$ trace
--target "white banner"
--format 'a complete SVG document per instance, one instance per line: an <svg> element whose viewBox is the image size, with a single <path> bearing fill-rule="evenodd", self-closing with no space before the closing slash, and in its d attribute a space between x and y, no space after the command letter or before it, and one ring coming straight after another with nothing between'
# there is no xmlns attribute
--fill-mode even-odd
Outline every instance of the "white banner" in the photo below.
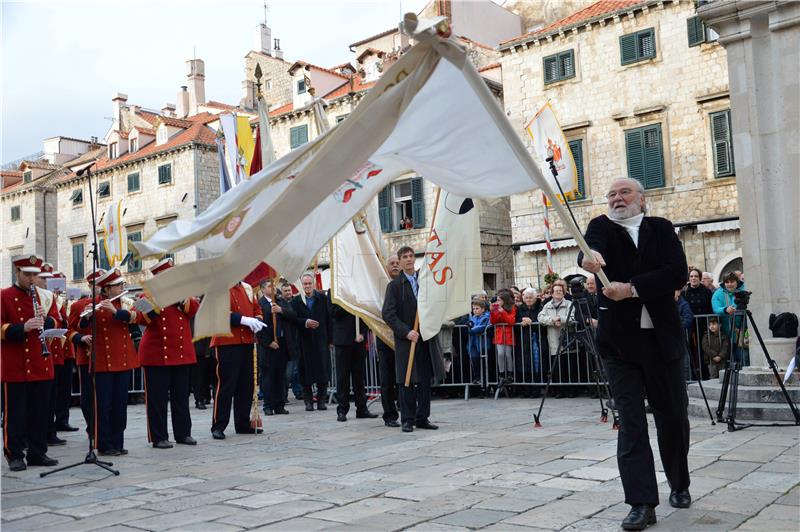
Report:
<svg viewBox="0 0 800 532"><path fill-rule="evenodd" d="M532 121L525 127L531 137L534 151L534 158L544 175L553 182L553 186L557 193L558 189L553 180L553 169L557 175L557 180L568 199L575 199L575 193L578 189L577 172L573 157L568 143L549 103L546 103L538 112Z"/></svg>

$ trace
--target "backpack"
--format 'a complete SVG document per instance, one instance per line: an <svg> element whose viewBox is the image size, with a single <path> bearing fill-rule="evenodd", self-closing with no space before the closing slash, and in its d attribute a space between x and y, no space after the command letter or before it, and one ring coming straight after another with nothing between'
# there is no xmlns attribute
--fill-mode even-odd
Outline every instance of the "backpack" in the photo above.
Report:
<svg viewBox="0 0 800 532"><path fill-rule="evenodd" d="M798 336L798 318L794 313L784 312L777 315L773 314L770 314L769 319L769 327L774 337L779 338L790 338Z"/></svg>

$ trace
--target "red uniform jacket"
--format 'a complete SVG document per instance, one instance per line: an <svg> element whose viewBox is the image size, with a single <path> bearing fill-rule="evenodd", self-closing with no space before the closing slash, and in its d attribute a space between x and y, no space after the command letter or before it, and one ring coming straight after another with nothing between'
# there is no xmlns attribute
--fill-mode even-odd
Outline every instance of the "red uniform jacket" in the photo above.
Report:
<svg viewBox="0 0 800 532"><path fill-rule="evenodd" d="M95 369L96 373L126 371L139 367L139 361L128 326L135 322L137 313L134 309L123 308L120 299L112 302L117 311L113 313L104 309L98 309L95 313L97 336L92 340L95 346L96 362ZM85 318L80 325L91 333L91 318Z"/></svg>
<svg viewBox="0 0 800 532"><path fill-rule="evenodd" d="M231 314L230 318L231 332L231 336L213 336L209 346L214 347L226 345L253 344L255 340L254 335L250 328L240 324L242 317L255 317L262 320L263 318L261 309L249 286L246 287L241 283L230 289L230 304Z"/></svg>
<svg viewBox="0 0 800 532"><path fill-rule="evenodd" d="M490 311L490 322L495 325L494 345L514 345L514 332L513 328L515 323L517 310L516 306L512 307L511 311L506 311L502 306L495 310Z"/></svg>
<svg viewBox="0 0 800 532"><path fill-rule="evenodd" d="M70 307L68 318L68 326L67 339L68 343L72 345L75 353L76 365L88 365L89 361L89 348L83 343L77 340L84 335L91 335L91 323L87 321L81 327L81 320L80 315L90 303L90 297L84 297L74 302ZM94 301L99 303L99 297Z"/></svg>
<svg viewBox="0 0 800 532"><path fill-rule="evenodd" d="M137 323L146 326L144 333L139 345L139 360L142 366L167 366L192 364L196 363L196 358L189 319L196 313L199 307L199 301L194 298L189 298L182 304L175 304L159 310L153 310L150 314L137 313Z"/></svg>
<svg viewBox="0 0 800 532"><path fill-rule="evenodd" d="M0 381L5 382L25 382L49 380L54 378L53 356L42 358L41 343L38 330L34 330L24 333L24 323L34 317L33 301L29 293L15 285L0 291L0 318L1 326L0 343ZM47 316L57 323L58 317L54 302L46 312Z"/></svg>
<svg viewBox="0 0 800 532"><path fill-rule="evenodd" d="M71 348L71 344L68 340L68 334L64 337L51 339L48 343L48 348L53 358L54 365L64 365L64 360L70 358L75 358ZM59 317L55 327L60 328L67 328L68 324L68 320L66 314L66 301L61 301L57 298L55 302Z"/></svg>

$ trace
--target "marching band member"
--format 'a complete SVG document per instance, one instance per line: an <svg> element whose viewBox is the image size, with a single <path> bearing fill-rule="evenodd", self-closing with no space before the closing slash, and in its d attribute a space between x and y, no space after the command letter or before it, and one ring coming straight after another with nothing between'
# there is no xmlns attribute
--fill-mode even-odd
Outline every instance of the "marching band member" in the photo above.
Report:
<svg viewBox="0 0 800 532"><path fill-rule="evenodd" d="M196 360L189 319L198 311L199 302L192 297L183 302L159 309L147 300L137 315L137 323L146 326L139 348L139 360L144 369L148 435L148 441L152 442L154 448L165 449L174 447L169 441L167 426L167 401L170 405L173 433L177 444L196 445L196 441L191 435L191 419L189 409L189 393L191 369ZM150 269L152 274L156 275L172 267L172 258L165 258Z"/></svg>
<svg viewBox="0 0 800 532"><path fill-rule="evenodd" d="M54 370L52 357L43 355L43 341L39 336L43 329L53 328L58 317L52 300L47 308L34 284L36 277L41 271L43 260L35 256L28 256L13 261L16 278L15 284L0 291L0 379L2 386L4 452L11 471L21 471L26 469L25 456L29 465L55 466L58 462L47 456L47 439L48 417ZM27 455L22 453L27 447Z"/></svg>
<svg viewBox="0 0 800 532"><path fill-rule="evenodd" d="M54 357L55 371L54 397L52 401L54 405L53 415L54 421L52 430L70 432L80 430L69 424L69 414L71 401L72 376L75 359L73 344L65 337L51 341L50 350ZM68 316L71 303L63 292L57 291L56 296L57 308L61 319L58 328L68 328ZM53 272L53 278L66 279L65 275L60 272Z"/></svg>

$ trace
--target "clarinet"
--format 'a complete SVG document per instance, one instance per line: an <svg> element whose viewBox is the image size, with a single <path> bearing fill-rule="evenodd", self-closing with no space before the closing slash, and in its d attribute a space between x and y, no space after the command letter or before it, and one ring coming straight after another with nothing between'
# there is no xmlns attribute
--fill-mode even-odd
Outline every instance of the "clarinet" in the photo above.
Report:
<svg viewBox="0 0 800 532"><path fill-rule="evenodd" d="M40 315L40 310L37 297L35 285L31 284L30 289L30 294L32 298L35 317ZM50 353L48 349L46 340L43 336L44 329L42 327L40 335L42 356L44 358L50 357Z"/></svg>

